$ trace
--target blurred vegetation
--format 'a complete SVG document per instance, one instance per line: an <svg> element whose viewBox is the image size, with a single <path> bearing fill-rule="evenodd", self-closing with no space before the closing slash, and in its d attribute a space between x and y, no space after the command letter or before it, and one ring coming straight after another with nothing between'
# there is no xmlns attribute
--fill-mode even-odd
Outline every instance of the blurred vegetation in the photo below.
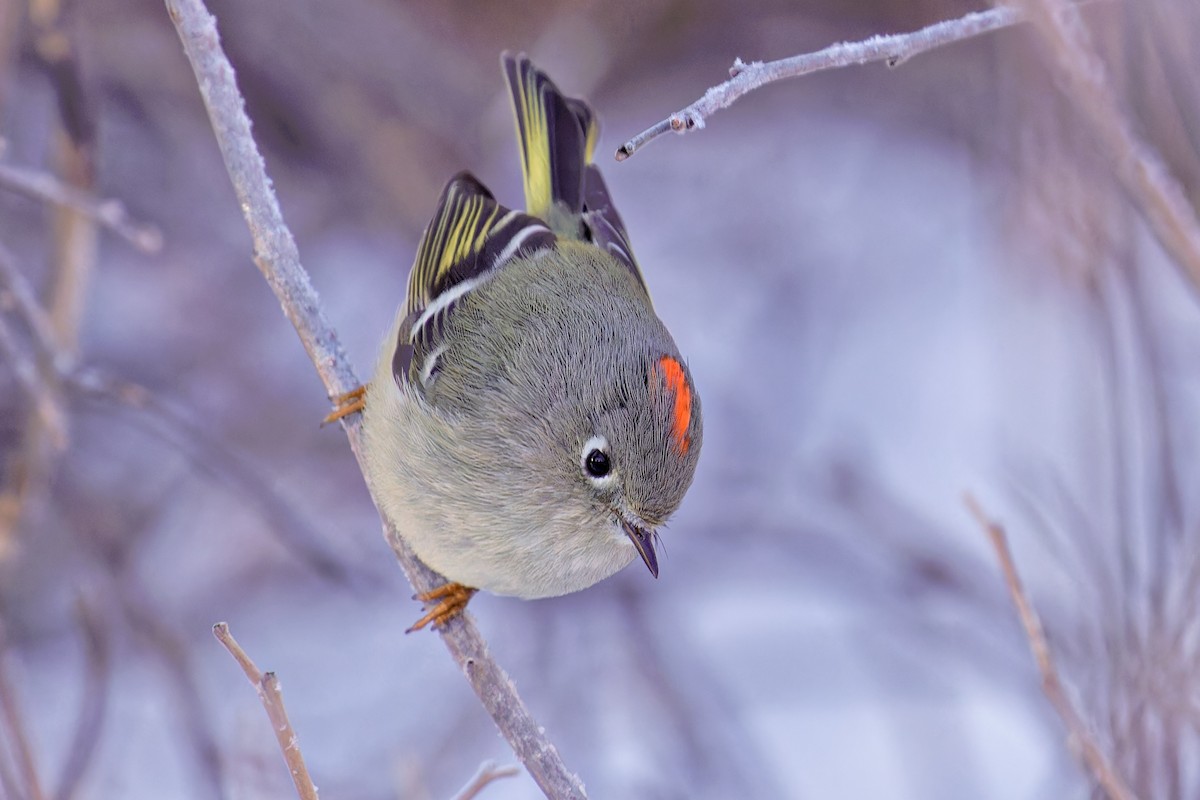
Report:
<svg viewBox="0 0 1200 800"><path fill-rule="evenodd" d="M959 489L981 490L1012 535L1073 696L1139 797L1193 797L1199 785L1195 699L1200 508L1195 505L1197 291L1159 248L1081 113L1060 90L1053 54L1028 26L920 57L894 71L864 66L775 86L742 100L703 131L606 168L640 251L669 256L647 274L663 313L677 314L707 375L705 415L715 421L693 507L671 534L673 584L618 578L585 594L542 603L481 603L493 645L596 797L851 796L881 760L908 776L893 797L1058 796L1087 790L1049 710L983 539L958 504ZM315 428L328 404L250 258L250 244L178 41L161 4L144 0L14 0L0 6L0 163L51 175L61 186L122 202L131 218L162 230L162 251L142 252L74 211L0 187L0 253L34 288L52 318L56 349L106 377L82 388L48 365L6 295L0 313L68 420L61 448L7 358L0 370L0 552L1 690L19 695L47 797L151 797L184 784L191 797L287 796L268 732L245 721L254 699L207 634L225 616L257 635L259 664L280 670L318 784L348 797L447 796L486 757L507 757L432 638L400 637L412 609L340 435ZM977 6L942 0L514 3L295 0L287 4L222 0L212 4L261 146L304 260L363 373L401 292L416 240L446 177L468 167L508 198L520 192L497 63L501 50L528 50L570 93L589 96L606 123L600 153L721 81L734 58L771 59L958 16ZM1086 28L1106 65L1118 105L1196 206L1200 196L1200 5L1186 0L1086 3ZM964 327L932 331L936 342L983 341L984 363L960 362L922 337L956 304ZM840 754L789 771L777 731ZM1041 755L1023 793L1005 789L1022 744ZM0 797L13 796L13 736L0 725ZM973 690L1022 716L971 722ZM856 409L859 427L821 429L833 410ZM511 781L485 796L531 796L531 785ZM848 372L871 392L826 389ZM858 724L863 705L899 722ZM908 419L889 403L919 397ZM898 415L881 437L868 421ZM841 646L827 619L853 633Z"/></svg>

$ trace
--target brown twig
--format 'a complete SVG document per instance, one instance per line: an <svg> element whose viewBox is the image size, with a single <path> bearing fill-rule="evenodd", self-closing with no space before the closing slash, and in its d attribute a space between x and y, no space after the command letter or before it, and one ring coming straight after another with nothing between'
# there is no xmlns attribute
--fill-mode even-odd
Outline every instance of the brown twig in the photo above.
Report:
<svg viewBox="0 0 1200 800"><path fill-rule="evenodd" d="M739 57L730 69L730 80L709 89L698 100L631 138L618 148L614 157L619 161L625 160L647 144L669 132L681 134L704 127L708 118L753 90L782 79L797 77L824 70L883 61L890 67L896 67L913 57L930 50L1017 24L1025 19L1023 13L1011 8L997 7L986 11L970 13L957 19L940 22L910 33L878 36L859 42L835 44L822 50L765 63L761 62L744 63Z"/></svg>
<svg viewBox="0 0 1200 800"><path fill-rule="evenodd" d="M295 241L285 224L254 139L231 66L221 48L215 21L201 0L166 0L166 5L196 77L220 149L254 243L254 259L297 332L331 399L360 385L332 325L327 320L307 274L300 263ZM510 678L494 661L470 614L465 614L440 630L443 641L482 703L535 782L550 799L586 797L581 780L567 769L556 749L524 705ZM446 581L419 562L393 525L384 520L385 534L408 578L418 592L430 591ZM359 419L343 418L342 424L361 469L363 462Z"/></svg>
<svg viewBox="0 0 1200 800"><path fill-rule="evenodd" d="M1005 582L1013 601L1040 674L1044 693L1066 726L1072 749L1076 750L1090 773L1112 800L1135 800L1135 796L1115 770L1089 730L1087 725L1067 695L1060 678L1039 617L1026 592L1018 574L1003 528L989 518L972 495L966 494L963 499L969 511L987 535L995 551Z"/></svg>
<svg viewBox="0 0 1200 800"><path fill-rule="evenodd" d="M1091 124L1114 167L1117 177L1167 252L1181 267L1195 289L1200 290L1200 221L1182 188L1152 146L1137 135L1127 116L1118 106L1103 63L1093 48L1082 24L1064 12L1066 5L1060 0L1018 0L1030 20L1034 22L1057 61L1059 72L1070 90L1065 93L1082 116Z"/></svg>
<svg viewBox="0 0 1200 800"><path fill-rule="evenodd" d="M262 673L233 637L226 622L219 622L212 627L214 635L238 663L257 692L270 721L298 794L301 800L318 800L318 793L309 774L284 705L277 677L274 672Z"/></svg>

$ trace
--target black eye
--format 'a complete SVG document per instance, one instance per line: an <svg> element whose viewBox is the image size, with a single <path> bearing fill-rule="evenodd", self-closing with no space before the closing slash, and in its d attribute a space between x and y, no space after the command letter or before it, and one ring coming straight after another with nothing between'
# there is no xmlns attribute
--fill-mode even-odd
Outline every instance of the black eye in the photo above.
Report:
<svg viewBox="0 0 1200 800"><path fill-rule="evenodd" d="M609 458L606 453L598 449L593 449L588 454L585 460L585 466L587 471L591 476L599 478L605 476L610 472L611 466Z"/></svg>

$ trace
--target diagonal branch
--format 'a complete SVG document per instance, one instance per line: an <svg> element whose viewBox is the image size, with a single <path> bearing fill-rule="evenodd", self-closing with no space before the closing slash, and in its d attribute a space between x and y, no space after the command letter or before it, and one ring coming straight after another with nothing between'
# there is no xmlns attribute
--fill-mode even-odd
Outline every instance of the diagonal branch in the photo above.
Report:
<svg viewBox="0 0 1200 800"><path fill-rule="evenodd" d="M0 187L27 197L72 211L110 230L143 253L157 253L162 247L162 234L157 227L130 218L124 204L114 199L97 199L91 193L64 183L50 174L10 164L0 163Z"/></svg>
<svg viewBox="0 0 1200 800"><path fill-rule="evenodd" d="M669 132L683 133L704 127L706 120L716 112L729 106L746 94L762 86L782 79L798 77L824 70L883 61L890 67L896 67L913 57L930 50L1017 24L1025 20L1024 14L1012 8L997 7L986 11L970 13L958 19L943 21L910 33L876 36L861 42L835 44L822 50L769 62L744 63L738 58L730 69L730 80L707 90L703 97L628 140L616 152L615 159L621 162L652 141Z"/></svg>
<svg viewBox="0 0 1200 800"><path fill-rule="evenodd" d="M1003 528L988 517L972 495L966 494L964 501L969 511L987 535L993 547L1040 674L1044 693L1066 726L1070 742L1092 776L1112 800L1137 800L1134 795L1117 772L1089 730L1086 723L1067 695L1052 657L1041 621L1026 592L1018 574Z"/></svg>
<svg viewBox="0 0 1200 800"><path fill-rule="evenodd" d="M331 399L359 385L336 333L322 311L319 299L300 261L295 242L284 221L253 137L231 66L221 48L215 22L201 0L166 0L166 5L196 77L220 149L254 243L254 259L297 332ZM463 671L479 699L539 787L550 798L585 798L583 784L565 765L554 747L525 707L508 675L495 663L471 616L465 615L441 631L443 641ZM385 534L413 587L426 592L445 581L421 564L391 523L384 520ZM343 419L343 426L361 469L363 464L360 421Z"/></svg>

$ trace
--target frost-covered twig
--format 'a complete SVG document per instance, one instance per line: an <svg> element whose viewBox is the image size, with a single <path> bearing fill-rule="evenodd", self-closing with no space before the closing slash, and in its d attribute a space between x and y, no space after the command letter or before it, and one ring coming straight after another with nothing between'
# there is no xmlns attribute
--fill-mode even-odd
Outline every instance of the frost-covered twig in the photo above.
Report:
<svg viewBox="0 0 1200 800"><path fill-rule="evenodd" d="M731 104L744 95L764 85L786 78L798 77L823 70L882 61L890 67L898 66L914 56L945 45L1011 26L1026 19L1023 14L1013 8L997 7L987 11L971 13L957 19L940 22L910 33L876 36L861 42L838 43L819 51L769 62L744 63L738 58L730 69L730 79L710 89L698 100L628 140L617 150L615 156L618 161L624 160L653 140L669 132L683 133L703 127L708 117Z"/></svg>
<svg viewBox="0 0 1200 800"><path fill-rule="evenodd" d="M232 68L220 46L215 21L201 0L166 0L166 5L194 71L219 146L254 243L254 259L293 324L331 399L360 385L332 325L327 320L307 274L300 263L296 244L284 222L254 139ZM494 662L470 615L466 613L441 630L442 639L465 674L477 696L536 783L549 798L585 798L583 784L567 767L524 705L506 673ZM386 536L410 581L418 591L429 591L445 581L421 563L393 526L384 520ZM362 466L360 421L346 417L342 422L352 450Z"/></svg>
<svg viewBox="0 0 1200 800"><path fill-rule="evenodd" d="M1135 796L1126 785L1090 732L1087 725L1067 695L1052 657L1040 619L1021 582L1003 528L988 517L973 496L969 494L963 497L967 508L987 535L992 545L1042 679L1043 691L1067 728L1069 742L1078 753L1089 772L1112 800L1135 800Z"/></svg>
<svg viewBox="0 0 1200 800"><path fill-rule="evenodd" d="M1059 0L1016 0L1048 44L1068 88L1067 95L1095 131L1125 190L1144 216L1165 250L1182 268L1194 287L1200 292L1200 220L1180 185L1153 147L1139 136L1116 100L1103 63L1090 43L1086 28L1066 12L1067 5Z"/></svg>
<svg viewBox="0 0 1200 800"><path fill-rule="evenodd" d="M214 635L236 660L257 692L267 714L288 767L299 797L303 800L318 800L318 793L307 770L297 739L284 706L278 679L274 672L262 673L233 637L226 622L219 622L212 627Z"/></svg>

